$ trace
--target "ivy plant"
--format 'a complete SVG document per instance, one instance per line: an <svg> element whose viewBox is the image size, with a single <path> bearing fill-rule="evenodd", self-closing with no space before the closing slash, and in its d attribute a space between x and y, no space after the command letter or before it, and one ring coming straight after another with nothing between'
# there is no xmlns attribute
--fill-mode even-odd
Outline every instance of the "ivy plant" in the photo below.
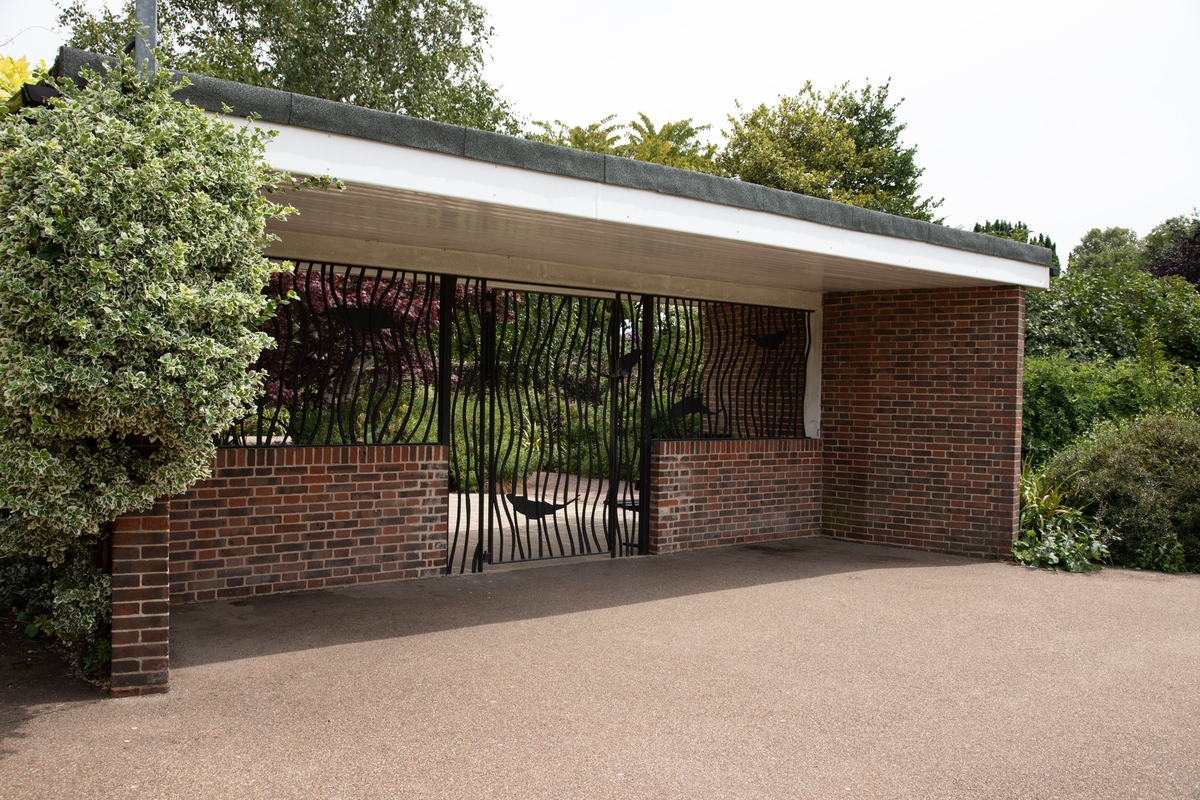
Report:
<svg viewBox="0 0 1200 800"><path fill-rule="evenodd" d="M126 57L102 73L84 72L82 86L57 81L61 96L45 107L23 109L0 120L0 556L37 556L58 564L74 546L100 535L102 524L124 513L150 508L156 498L175 494L208 474L215 434L242 415L260 390L261 376L249 368L270 339L256 328L272 312L262 290L279 266L263 257L267 220L285 218L291 210L266 196L288 179L265 164L262 154L271 133L251 125L238 125L171 98L180 81L166 73L144 77Z"/></svg>

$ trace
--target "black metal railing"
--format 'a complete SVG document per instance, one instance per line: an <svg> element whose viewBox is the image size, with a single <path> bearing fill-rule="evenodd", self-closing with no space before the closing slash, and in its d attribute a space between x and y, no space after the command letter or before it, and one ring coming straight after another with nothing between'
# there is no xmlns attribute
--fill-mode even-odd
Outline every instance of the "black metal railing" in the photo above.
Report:
<svg viewBox="0 0 1200 800"><path fill-rule="evenodd" d="M438 311L440 303L439 277L395 270L354 268L324 263L299 262L292 273L275 274L267 291L276 303L275 314L262 326L277 345L263 352L255 368L264 372L264 390L253 413L228 430L219 444L229 446L436 442L439 385L438 360Z"/></svg>
<svg viewBox="0 0 1200 800"><path fill-rule="evenodd" d="M800 438L804 436L804 381L810 343L808 311L675 299L655 299L653 319L655 328L653 355L654 371L652 439L731 438Z"/></svg>
<svg viewBox="0 0 1200 800"><path fill-rule="evenodd" d="M476 571L489 563L601 553L625 555L648 552L650 447L654 439L804 437L805 374L810 345L809 312L692 300L611 294L556 293L404 271L301 262L292 273L277 274L268 290L278 305L263 329L277 342L257 362L266 382L256 409L221 437L222 446L439 443L449 446L449 570Z"/></svg>
<svg viewBox="0 0 1200 800"><path fill-rule="evenodd" d="M629 298L583 297L489 287L485 281L468 281L454 315L451 371L456 377L451 393L452 423L450 462L450 568L478 570L485 563L603 553L633 553L640 545L638 482L643 437L640 410L638 303Z"/></svg>

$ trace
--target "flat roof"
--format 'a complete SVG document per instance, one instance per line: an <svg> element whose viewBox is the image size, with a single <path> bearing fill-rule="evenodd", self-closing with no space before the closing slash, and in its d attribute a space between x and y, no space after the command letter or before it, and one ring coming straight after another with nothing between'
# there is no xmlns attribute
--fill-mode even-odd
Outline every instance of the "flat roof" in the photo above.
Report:
<svg viewBox="0 0 1200 800"><path fill-rule="evenodd" d="M288 257L423 270L574 287L813 307L823 292L897 288L943 288L986 284L1049 285L1050 250L720 177L564 147L191 74L192 84L175 95L209 112L258 117L256 124L280 131L265 154L270 165L301 175L330 174L347 182L346 192L304 191L288 199L301 213L272 230L283 239L269 252ZM98 69L107 57L63 47L53 70L57 76L76 77L85 65Z"/></svg>

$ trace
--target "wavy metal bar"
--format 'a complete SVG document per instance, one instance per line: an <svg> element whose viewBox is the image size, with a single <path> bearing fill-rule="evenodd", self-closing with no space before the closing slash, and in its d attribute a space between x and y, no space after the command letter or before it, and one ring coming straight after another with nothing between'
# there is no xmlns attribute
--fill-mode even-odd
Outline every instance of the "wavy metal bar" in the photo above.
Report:
<svg viewBox="0 0 1200 800"><path fill-rule="evenodd" d="M266 293L276 302L275 313L262 327L278 345L262 354L254 368L264 374L264 389L253 412L217 439L221 446L240 446L435 442L438 401L436 319L439 285L437 277L426 274L300 261L293 272L274 275Z"/></svg>

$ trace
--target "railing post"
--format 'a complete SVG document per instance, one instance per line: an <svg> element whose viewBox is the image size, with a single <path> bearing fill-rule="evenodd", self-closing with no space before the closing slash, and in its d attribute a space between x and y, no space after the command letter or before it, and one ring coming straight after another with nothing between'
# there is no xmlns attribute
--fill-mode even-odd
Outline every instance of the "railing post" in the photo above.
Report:
<svg viewBox="0 0 1200 800"><path fill-rule="evenodd" d="M611 301L608 330L609 369L608 378L608 460L605 522L606 536L612 558L616 558L621 544L618 537L617 508L620 459L618 451L620 439L619 428L620 421L619 398L619 386L621 379L619 366L621 343L622 302L618 293Z"/></svg>
<svg viewBox="0 0 1200 800"><path fill-rule="evenodd" d="M643 295L641 301L642 308L641 333L642 364L640 370L642 403L641 416L641 455L639 469L640 484L639 489L639 508L638 555L649 555L651 485L650 481L651 459L651 428L654 397L654 345L655 311L654 296Z"/></svg>
<svg viewBox="0 0 1200 800"><path fill-rule="evenodd" d="M451 366L452 356L452 338L454 322L457 280L455 276L443 275L440 279L438 359L438 443L447 447L451 446L452 426Z"/></svg>

